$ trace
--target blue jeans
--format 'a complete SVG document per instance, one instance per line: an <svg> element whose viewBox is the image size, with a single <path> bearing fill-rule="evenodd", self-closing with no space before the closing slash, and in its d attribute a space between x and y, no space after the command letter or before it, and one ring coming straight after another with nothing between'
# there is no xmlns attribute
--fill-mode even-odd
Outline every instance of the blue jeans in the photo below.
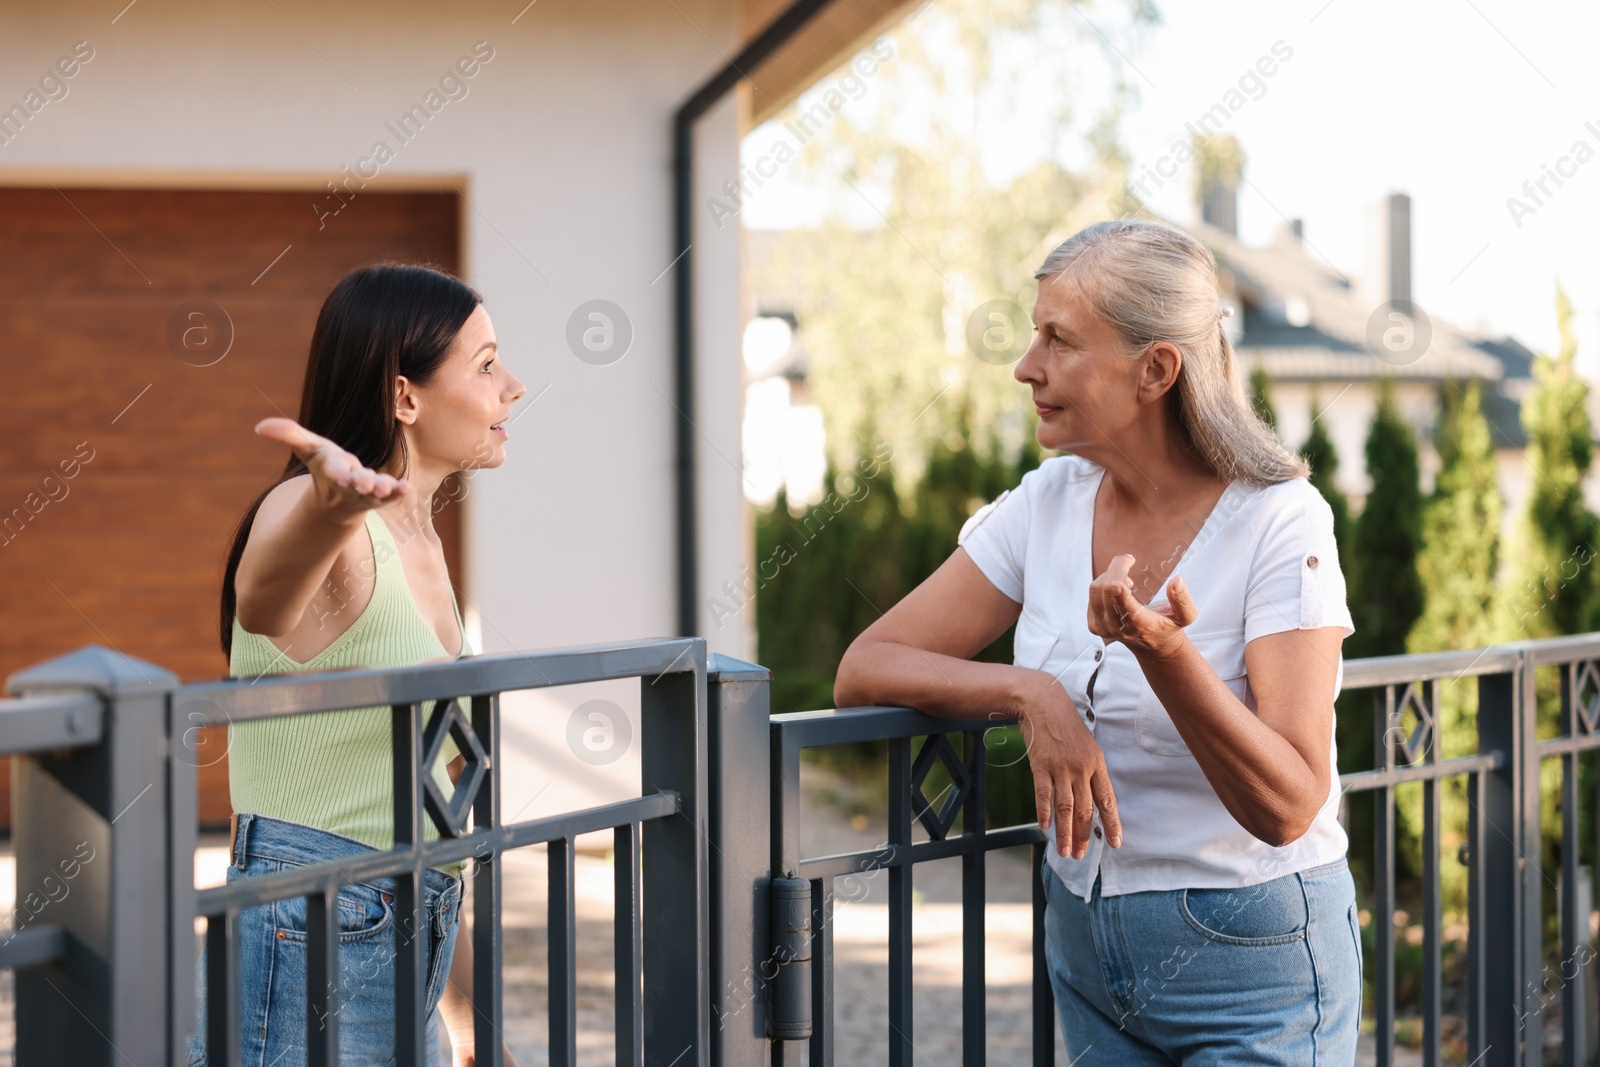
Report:
<svg viewBox="0 0 1600 1067"><path fill-rule="evenodd" d="M303 896L242 910L239 921L242 1063L248 1067L303 1067L307 1060L306 911ZM342 1067L385 1067L395 1061L395 939L394 880L386 877L341 888L337 896L339 985L338 991L339 1061ZM295 823L241 812L228 881L373 851L369 846L347 837ZM431 869L424 875L423 902L428 929L423 948L427 985L427 1064L439 1063L438 1005L449 969L459 925L462 877ZM197 978L198 1022L187 1046L190 1067L206 1065L206 957L202 951Z"/></svg>
<svg viewBox="0 0 1600 1067"><path fill-rule="evenodd" d="M1362 969L1354 884L1344 859L1244 888L1154 891L1102 897L1097 880L1088 903L1069 892L1045 861L1046 955L1068 1060L1076 1067L1181 1064L1190 1067L1251 1064L1278 1067L1348 1066L1354 1062L1361 1009Z"/></svg>

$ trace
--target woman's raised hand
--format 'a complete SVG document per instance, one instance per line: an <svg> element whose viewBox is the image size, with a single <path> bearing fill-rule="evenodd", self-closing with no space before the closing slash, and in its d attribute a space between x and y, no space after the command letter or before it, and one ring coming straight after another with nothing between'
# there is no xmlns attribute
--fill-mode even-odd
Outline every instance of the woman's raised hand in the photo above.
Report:
<svg viewBox="0 0 1600 1067"><path fill-rule="evenodd" d="M1089 589L1088 630L1105 641L1120 641L1133 650L1163 655L1181 641L1183 630L1198 616L1198 608L1181 577L1173 576L1166 586L1168 601L1160 610L1140 603L1134 593L1130 572L1136 560L1132 555L1122 554L1112 558L1105 573L1094 579Z"/></svg>
<svg viewBox="0 0 1600 1067"><path fill-rule="evenodd" d="M1121 828L1114 794L1102 750L1084 723L1076 706L1055 678L1039 670L1037 686L1031 686L1019 718L1035 788L1036 812L1042 829L1054 822L1058 853L1081 860L1089 846L1095 808L1099 808L1104 836L1113 847L1121 847Z"/></svg>
<svg viewBox="0 0 1600 1067"><path fill-rule="evenodd" d="M259 436L288 445L306 466L312 478L314 495L316 502L330 512L353 513L372 509L409 491L410 485L407 481L367 468L351 453L341 448L328 439L307 430L291 419L280 417L270 417L260 421L254 428Z"/></svg>

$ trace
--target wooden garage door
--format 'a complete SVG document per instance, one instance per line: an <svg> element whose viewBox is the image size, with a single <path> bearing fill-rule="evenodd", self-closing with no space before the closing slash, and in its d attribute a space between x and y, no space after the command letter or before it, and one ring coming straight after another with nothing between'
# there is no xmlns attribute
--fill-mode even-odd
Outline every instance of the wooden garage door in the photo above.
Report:
<svg viewBox="0 0 1600 1067"><path fill-rule="evenodd" d="M322 300L345 273L359 265L397 259L457 270L458 208L454 193L362 193L335 216L317 219L317 193L46 188L0 189L0 350L6 389L6 431L0 435L0 676L83 645L99 644L170 669L186 681L227 675L217 636L219 582L230 535L247 505L282 466L287 453L251 433L256 420L273 414L296 415L311 332ZM229 810L224 737L210 737L201 749L201 813L207 825L225 824ZM437 519L452 575L461 584L457 510L447 507ZM0 796L9 824L9 781Z"/></svg>

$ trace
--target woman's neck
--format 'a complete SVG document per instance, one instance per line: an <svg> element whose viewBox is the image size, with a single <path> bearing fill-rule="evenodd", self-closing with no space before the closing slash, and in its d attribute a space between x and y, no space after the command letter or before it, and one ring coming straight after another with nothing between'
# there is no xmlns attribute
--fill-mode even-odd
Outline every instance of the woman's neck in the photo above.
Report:
<svg viewBox="0 0 1600 1067"><path fill-rule="evenodd" d="M441 485L450 472L439 470L424 460L418 460L414 454L411 468L402 473L399 455L392 465L394 469L387 472L397 477L404 477L410 487L404 495L379 507L389 524L404 530L408 539L416 532L431 540L434 536L432 520L435 510L435 498Z"/></svg>
<svg viewBox="0 0 1600 1067"><path fill-rule="evenodd" d="M1125 440L1094 450L1096 454L1085 457L1105 468L1110 482L1109 488L1125 513L1155 515L1170 511L1176 502L1191 498L1197 491L1204 495L1226 488L1227 483L1199 459L1186 444L1175 426L1168 424L1156 431L1131 434Z"/></svg>

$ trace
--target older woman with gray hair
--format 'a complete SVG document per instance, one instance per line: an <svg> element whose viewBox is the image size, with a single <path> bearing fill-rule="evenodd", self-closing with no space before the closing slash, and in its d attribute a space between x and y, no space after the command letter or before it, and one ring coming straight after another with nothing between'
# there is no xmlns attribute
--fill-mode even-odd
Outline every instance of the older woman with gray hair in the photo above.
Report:
<svg viewBox="0 0 1600 1067"><path fill-rule="evenodd" d="M1251 411L1224 322L1213 256L1191 236L1165 225L1124 219L1092 225L1051 251L1038 272L1034 339L1013 373L1033 393L1041 447L1061 451L967 521L949 560L853 642L838 668L837 705L905 705L948 718L1013 717L1019 719L1035 784L1037 815L1050 840L1044 867L1048 964L1068 1055L1075 1065L1351 1064L1362 1000L1360 944L1334 752L1334 702L1342 681L1341 640L1353 632L1328 505L1306 479L1307 469ZM970 661L1015 622L1014 666Z"/></svg>

